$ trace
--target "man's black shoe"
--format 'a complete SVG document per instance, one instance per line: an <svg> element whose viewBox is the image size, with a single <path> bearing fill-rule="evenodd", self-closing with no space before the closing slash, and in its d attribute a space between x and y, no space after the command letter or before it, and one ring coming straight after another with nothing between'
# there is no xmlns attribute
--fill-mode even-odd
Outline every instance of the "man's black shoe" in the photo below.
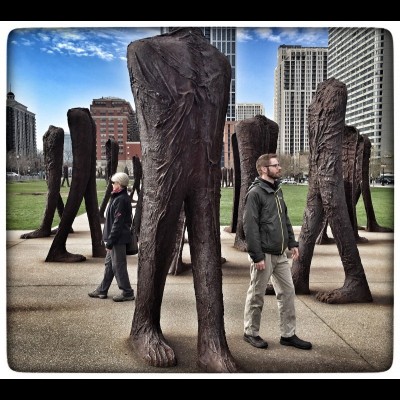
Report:
<svg viewBox="0 0 400 400"><path fill-rule="evenodd" d="M291 346L304 350L308 350L312 348L312 344L309 342L300 339L295 335L292 336L287 338L283 337L280 338L280 345Z"/></svg>
<svg viewBox="0 0 400 400"><path fill-rule="evenodd" d="M256 336L256 337L245 334L244 335L244 340L249 343L253 346L259 348L266 348L268 347L268 343L259 336Z"/></svg>

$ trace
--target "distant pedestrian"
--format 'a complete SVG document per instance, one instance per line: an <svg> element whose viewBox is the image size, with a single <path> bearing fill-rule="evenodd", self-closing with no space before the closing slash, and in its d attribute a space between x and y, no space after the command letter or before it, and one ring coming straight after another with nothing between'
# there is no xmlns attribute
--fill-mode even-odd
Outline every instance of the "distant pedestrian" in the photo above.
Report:
<svg viewBox="0 0 400 400"><path fill-rule="evenodd" d="M104 277L102 281L95 291L88 293L90 297L102 299L106 299L112 282L115 276L119 289L123 292L113 297L114 302L130 301L135 299L134 292L131 286L127 268L126 245L130 242L131 238L130 229L132 221L132 210L131 201L127 191L129 183L129 178L127 174L123 172L117 172L111 178L113 189L111 193L110 203L107 208L103 232L103 238L107 252L105 259L105 266Z"/></svg>
<svg viewBox="0 0 400 400"><path fill-rule="evenodd" d="M295 291L290 268L285 249L290 248L294 261L299 255L298 246L288 214L279 181L281 170L276 154L264 154L257 159L256 167L259 174L249 188L246 196L243 219L243 224L248 255L251 261L250 272L250 283L247 293L244 314L244 340L256 348L268 348L268 343L259 336L260 325L266 287L270 278L276 294L280 319L281 344L306 350L311 349L312 345L296 336Z"/></svg>
<svg viewBox="0 0 400 400"><path fill-rule="evenodd" d="M69 181L69 170L68 165L65 164L63 167L63 179L61 185L63 187L64 187L64 183L66 180L68 188L70 186Z"/></svg>

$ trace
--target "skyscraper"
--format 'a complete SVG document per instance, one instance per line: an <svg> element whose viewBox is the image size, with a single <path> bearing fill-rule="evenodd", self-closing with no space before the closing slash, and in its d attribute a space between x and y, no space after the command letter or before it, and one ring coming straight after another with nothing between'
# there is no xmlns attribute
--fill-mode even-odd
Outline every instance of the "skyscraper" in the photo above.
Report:
<svg viewBox="0 0 400 400"><path fill-rule="evenodd" d="M382 164L393 163L394 114L393 89L393 42L391 34L387 30L378 28L346 28L339 27L328 29L328 77L334 77L346 84L348 94L345 123L356 127L360 133L368 135L372 145L371 158L381 159Z"/></svg>
<svg viewBox="0 0 400 400"><path fill-rule="evenodd" d="M309 148L307 124L308 107L316 91L318 84L327 78L327 57L328 49L325 47L304 47L297 45L281 45L278 49L277 67L275 69L274 110L274 120L279 126L279 133L277 151L281 154L286 154L295 155L304 152L308 152Z"/></svg>

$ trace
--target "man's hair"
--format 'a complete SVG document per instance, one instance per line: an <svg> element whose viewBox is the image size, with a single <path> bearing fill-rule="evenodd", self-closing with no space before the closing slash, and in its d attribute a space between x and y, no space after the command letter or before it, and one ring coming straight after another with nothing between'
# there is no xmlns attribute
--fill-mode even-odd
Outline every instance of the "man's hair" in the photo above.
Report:
<svg viewBox="0 0 400 400"><path fill-rule="evenodd" d="M270 165L270 160L273 158L277 158L277 154L273 153L267 153L269 154L264 154L259 157L256 162L256 167L257 171L260 176L262 175L262 172L261 167L264 167Z"/></svg>

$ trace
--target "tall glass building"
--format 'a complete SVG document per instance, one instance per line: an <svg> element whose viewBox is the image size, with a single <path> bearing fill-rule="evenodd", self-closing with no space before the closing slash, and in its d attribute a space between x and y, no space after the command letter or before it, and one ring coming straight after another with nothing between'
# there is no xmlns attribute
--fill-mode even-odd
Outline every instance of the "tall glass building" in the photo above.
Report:
<svg viewBox="0 0 400 400"><path fill-rule="evenodd" d="M274 109L274 120L279 126L279 133L277 151L280 154L286 154L295 155L309 151L308 130L308 108L316 91L318 84L327 78L327 66L328 48L324 47L303 47L299 45L281 45L278 49L278 55L277 66L275 70Z"/></svg>
<svg viewBox="0 0 400 400"><path fill-rule="evenodd" d="M329 29L328 46L328 77L334 77L346 84L348 94L345 123L356 127L360 133L368 135L372 145L371 158L380 159L383 164L393 164L394 117L393 86L393 42L391 34L387 30L379 28L349 28L338 27Z"/></svg>

